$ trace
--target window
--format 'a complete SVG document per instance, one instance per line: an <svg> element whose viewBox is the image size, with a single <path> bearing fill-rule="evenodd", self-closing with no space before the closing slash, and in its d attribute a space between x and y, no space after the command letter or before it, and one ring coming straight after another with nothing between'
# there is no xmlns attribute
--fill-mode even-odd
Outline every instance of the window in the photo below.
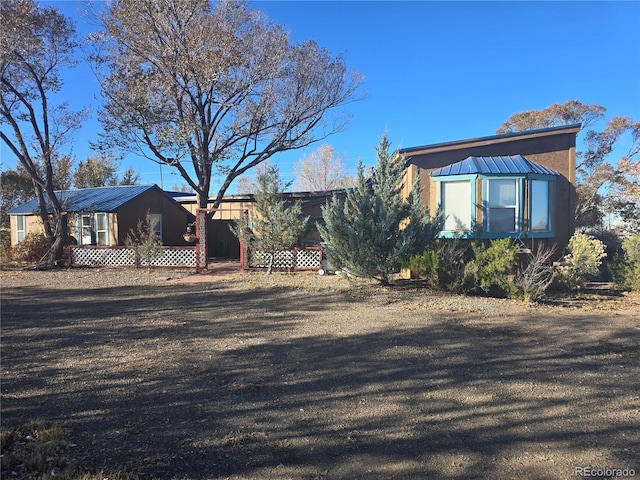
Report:
<svg viewBox="0 0 640 480"><path fill-rule="evenodd" d="M156 234L162 242L162 213L149 213L148 216L149 226L152 231Z"/></svg>
<svg viewBox="0 0 640 480"><path fill-rule="evenodd" d="M23 241L26 237L27 233L26 220L26 215L16 215L16 243Z"/></svg>
<svg viewBox="0 0 640 480"><path fill-rule="evenodd" d="M486 228L488 233L513 233L518 231L519 217L518 186L518 179L490 179L487 181L488 187L488 191L486 197L487 202L486 215Z"/></svg>
<svg viewBox="0 0 640 480"><path fill-rule="evenodd" d="M550 213L550 194L549 182L545 180L531 180L530 185L530 203L531 207L530 220L530 228L532 232L547 232L551 230Z"/></svg>
<svg viewBox="0 0 640 480"><path fill-rule="evenodd" d="M107 246L110 244L109 239L108 227L109 213L100 212L98 213L85 213L80 215L79 225L78 226L80 234L80 239L79 243L83 245L96 245Z"/></svg>
<svg viewBox="0 0 640 480"><path fill-rule="evenodd" d="M437 196L440 207L445 217L445 224L441 233L441 237L484 238L524 237L549 238L554 237L553 224L555 177L548 174L512 174L508 177L499 174L495 175L489 173L480 175L443 175L433 178L438 186ZM482 196L482 210L476 202ZM481 188L482 195L476 189Z"/></svg>
<svg viewBox="0 0 640 480"><path fill-rule="evenodd" d="M96 239L98 245L109 245L108 232L108 213L96 213L96 223L95 221L96 229Z"/></svg>
<svg viewBox="0 0 640 480"><path fill-rule="evenodd" d="M471 231L472 217L471 213L473 204L472 199L472 194L471 181L466 180L464 181L444 181L440 183L441 189L441 205L445 218L444 231L458 233Z"/></svg>

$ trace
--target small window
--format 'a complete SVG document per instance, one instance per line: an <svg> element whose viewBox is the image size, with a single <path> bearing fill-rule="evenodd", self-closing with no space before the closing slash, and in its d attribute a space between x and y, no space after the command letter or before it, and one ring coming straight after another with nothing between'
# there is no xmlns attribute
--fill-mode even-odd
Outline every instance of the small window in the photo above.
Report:
<svg viewBox="0 0 640 480"><path fill-rule="evenodd" d="M16 244L22 241L27 237L26 216L24 215L16 215Z"/></svg>
<svg viewBox="0 0 640 480"><path fill-rule="evenodd" d="M531 231L536 232L547 232L551 230L550 217L549 186L549 182L545 180L531 180L530 185L530 194L531 214L530 219Z"/></svg>
<svg viewBox="0 0 640 480"><path fill-rule="evenodd" d="M96 239L98 245L109 245L108 234L108 213L96 213L96 223L95 221L96 229Z"/></svg>
<svg viewBox="0 0 640 480"><path fill-rule="evenodd" d="M445 219L444 232L457 232L459 233L471 231L471 211L473 203L471 199L471 181L447 181L441 183L441 206Z"/></svg>
<svg viewBox="0 0 640 480"><path fill-rule="evenodd" d="M148 216L149 226L152 231L156 234L162 242L162 213L149 213Z"/></svg>
<svg viewBox="0 0 640 480"><path fill-rule="evenodd" d="M488 184L487 213L487 219L486 224L488 233L512 233L517 231L518 223L518 208L517 179L489 179Z"/></svg>

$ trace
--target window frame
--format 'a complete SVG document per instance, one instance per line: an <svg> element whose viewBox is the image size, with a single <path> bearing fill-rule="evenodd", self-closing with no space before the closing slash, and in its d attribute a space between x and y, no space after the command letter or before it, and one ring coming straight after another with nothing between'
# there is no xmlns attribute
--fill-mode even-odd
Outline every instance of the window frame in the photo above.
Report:
<svg viewBox="0 0 640 480"><path fill-rule="evenodd" d="M483 221L481 238L495 239L496 238L515 238L521 236L523 232L523 197L524 189L523 187L526 176L514 175L482 175L482 191ZM509 232L492 232L489 230L490 220L490 204L489 185L492 180L512 180L516 182L516 195L514 230Z"/></svg>
<svg viewBox="0 0 640 480"><path fill-rule="evenodd" d="M81 245L93 245L95 237L94 222L93 214L86 212L80 212L78 215L78 222L77 226L78 230L78 243ZM85 228L89 228L89 232L90 242L85 244ZM89 225L85 226L84 222L85 218L89 218Z"/></svg>
<svg viewBox="0 0 640 480"><path fill-rule="evenodd" d="M27 229L27 215L16 215L16 224L15 222L16 230L16 244L21 242L25 240L28 234Z"/></svg>
<svg viewBox="0 0 640 480"><path fill-rule="evenodd" d="M469 204L470 214L470 223L468 231L447 231L443 229L438 236L441 238L474 238L476 235L476 186L478 176L474 174L472 175L452 175L437 177L434 178L437 186L436 192L437 198L437 208L444 212L445 206L443 202L443 184L449 183L468 182L470 185L470 200Z"/></svg>
<svg viewBox="0 0 640 480"><path fill-rule="evenodd" d="M78 244L82 245L110 246L109 219L109 212L79 212L76 217L76 233ZM84 243L84 228L89 228L91 240L90 243ZM104 216L105 229L99 229L99 216ZM101 245L100 240L100 234L104 234L105 243ZM90 225L86 226L84 224L84 219L88 218Z"/></svg>
<svg viewBox="0 0 640 480"><path fill-rule="evenodd" d="M555 204L556 182L556 177L551 175L535 174L530 174L528 177L528 219L529 224L527 233L530 238L551 238L555 237L555 225L554 220ZM547 190L548 226L548 230L544 231L534 231L532 223L533 203L532 192L533 194L532 183L534 181L547 181Z"/></svg>
<svg viewBox="0 0 640 480"><path fill-rule="evenodd" d="M109 236L109 214L105 212L96 212L94 222L95 227L94 230L95 241L97 245L108 246L110 245ZM100 217L104 217L104 229L100 229ZM101 234L104 235L104 243L101 243Z"/></svg>
<svg viewBox="0 0 640 480"><path fill-rule="evenodd" d="M148 215L149 228L154 230L159 239L162 244L163 242L163 217L162 212L149 212ZM153 218L157 218L159 220L155 224L151 223Z"/></svg>

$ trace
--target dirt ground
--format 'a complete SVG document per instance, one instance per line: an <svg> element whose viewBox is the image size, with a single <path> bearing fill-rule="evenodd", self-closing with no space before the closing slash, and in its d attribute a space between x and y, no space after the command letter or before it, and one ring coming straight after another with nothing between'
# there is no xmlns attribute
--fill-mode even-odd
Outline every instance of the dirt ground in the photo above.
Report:
<svg viewBox="0 0 640 480"><path fill-rule="evenodd" d="M34 420L65 424L72 432L67 454L89 471L127 471L142 479L577 479L589 472L592 478L626 478L616 468L640 475L640 297L589 295L532 306L506 300L446 295L411 286L381 288L366 282L312 274L236 274L231 271L191 278L184 272L78 269L74 270L0 272L2 329L2 426L6 429Z"/></svg>

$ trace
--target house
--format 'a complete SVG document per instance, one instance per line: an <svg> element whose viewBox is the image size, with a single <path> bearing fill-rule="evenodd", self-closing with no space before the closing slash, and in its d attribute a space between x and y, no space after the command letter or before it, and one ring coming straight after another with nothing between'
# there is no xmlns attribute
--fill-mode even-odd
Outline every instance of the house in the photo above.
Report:
<svg viewBox="0 0 640 480"><path fill-rule="evenodd" d="M140 220L145 220L148 214L150 223L165 245L180 246L188 245L183 238L188 223L193 222L194 217L168 194L155 185L127 185L56 191L56 193L68 215L69 234L79 245L91 245L112 246L125 245L127 237L131 232L136 230ZM11 224L11 242L14 246L30 233L43 233L44 230L39 212L36 198L14 208L8 212Z"/></svg>
<svg viewBox="0 0 640 480"><path fill-rule="evenodd" d="M255 199L253 194L237 194L224 196L218 209L209 216L207 227L207 247L210 256L236 258L240 258L240 245L238 240L229 228L233 221L240 219L243 214L251 214L255 207ZM316 223L321 220L322 207L332 200L334 194L339 198L346 197L346 189L337 189L335 190L304 192L284 192L283 197L290 202L300 202L303 216L309 216L310 220L301 240L301 244L306 246L319 244L322 240L316 227ZM174 199L195 216L198 207L195 195L191 194L175 195Z"/></svg>
<svg viewBox="0 0 640 480"><path fill-rule="evenodd" d="M421 186L421 200L433 213L440 207L447 219L441 236L474 239L491 239L508 237L521 240L524 246L532 248L534 242L557 247L560 254L575 231L576 136L582 125L574 124L565 126L491 136L401 149L398 156L407 163L403 195L407 195L417 175Z"/></svg>

